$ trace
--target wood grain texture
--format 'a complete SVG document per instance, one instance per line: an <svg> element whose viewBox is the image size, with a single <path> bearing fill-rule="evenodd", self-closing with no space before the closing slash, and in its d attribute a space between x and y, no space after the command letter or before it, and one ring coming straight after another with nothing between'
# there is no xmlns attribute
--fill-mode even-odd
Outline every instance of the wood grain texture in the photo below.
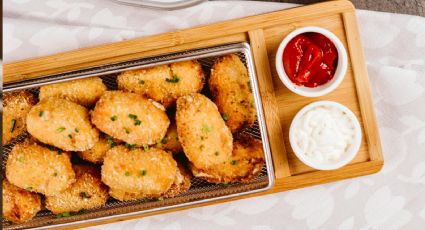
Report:
<svg viewBox="0 0 425 230"><path fill-rule="evenodd" d="M352 4L347 1L332 1L322 3L259 15L199 27L151 36L145 37L94 47L81 49L43 57L4 64L4 83L6 83L58 73L89 67L95 65L110 64L120 61L152 56L154 55L180 51L184 47L188 48L190 47L194 48L198 45L203 46L230 42L229 37L236 34L245 34L246 31L290 23L294 21L299 21L307 19L321 18L325 15L331 15L353 10ZM239 36L236 40L242 40Z"/></svg>
<svg viewBox="0 0 425 230"><path fill-rule="evenodd" d="M383 160L379 136L362 49L353 6L349 1L332 1L318 4L234 20L175 32L90 48L34 59L4 65L4 82L10 82L55 73L84 68L91 66L128 60L196 48L242 41L246 41L250 43L252 49L256 71L266 119L268 135L271 147L275 170L276 182L274 187L266 192L200 204L158 212L111 219L77 225L83 227L137 218L144 216L208 205L238 199L283 191L365 175L377 172L382 168ZM320 26L333 32L342 42L347 49L349 60L347 73L343 82L335 91L319 98L308 98L299 96L291 92L280 82L274 66L276 50L281 40L291 31L300 26ZM338 102L350 108L359 120L363 133L363 138L359 152L353 161L348 165L340 169L328 171L321 171L315 170L303 164L294 154L289 144L289 126L295 114L304 106L316 100L330 100Z"/></svg>
<svg viewBox="0 0 425 230"><path fill-rule="evenodd" d="M367 70L365 64L363 51L361 48L361 43L359 31L357 24L355 13L351 12L352 13L344 13L342 18L346 29L346 35L348 43L348 47L350 58L353 67L353 71L355 76L355 80L358 98L365 129L368 130L364 135L369 146L369 151L371 160L383 160L382 150L379 132L377 125L376 115L374 109L369 80Z"/></svg>
<svg viewBox="0 0 425 230"><path fill-rule="evenodd" d="M256 29L248 32L254 60L263 107L271 150L276 177L279 178L287 177L291 176L285 146L282 146L283 141L283 134L282 127L280 122L278 106L275 95L271 72L269 67L270 63L268 57L266 46L266 42L264 38L264 34L262 29Z"/></svg>
<svg viewBox="0 0 425 230"><path fill-rule="evenodd" d="M356 80L363 79L363 75L354 75L351 58L349 61L347 71L344 80L336 90L326 95L315 98L307 98L296 94L287 89L282 83L279 78L274 65L276 59L275 54L280 43L287 34L297 28L305 26L318 26L326 29L334 33L342 42L345 47L347 47L346 30L343 23L342 14L333 14L320 19L316 19L297 21L283 25L266 28L264 31L268 55L270 58L270 69L272 69L272 76L274 84L275 94L279 109L281 122L284 135L284 142L287 152L287 156L289 163L291 175L296 175L308 172L312 172L317 171L302 163L293 152L289 142L289 128L292 120L296 113L303 107L310 103L320 100L329 100L338 102L348 107L355 114L359 121L363 132L363 137L365 136L365 128L363 120L363 116L358 97ZM367 139L363 138L359 152L351 163L367 162L370 158L370 153ZM374 109L370 108L362 111L368 113L369 109ZM363 92L365 89L361 87L358 89ZM356 49L362 49L357 45L355 45ZM360 58L363 63L364 66L364 59ZM350 50L347 50L350 56Z"/></svg>
<svg viewBox="0 0 425 230"><path fill-rule="evenodd" d="M202 207L221 203L254 197L285 191L293 189L305 187L320 184L332 182L339 180L372 174L377 172L382 168L383 162L381 161L370 161L364 163L352 164L341 169L328 171L318 171L314 173L277 179L275 188L274 187L269 191L231 198L227 198L227 199L190 206L175 208L167 210L129 216L123 217L118 217L104 220L82 223L68 227L58 228L59 229L71 229L87 227L97 225L106 224L129 220L160 214L185 210L196 207Z"/></svg>

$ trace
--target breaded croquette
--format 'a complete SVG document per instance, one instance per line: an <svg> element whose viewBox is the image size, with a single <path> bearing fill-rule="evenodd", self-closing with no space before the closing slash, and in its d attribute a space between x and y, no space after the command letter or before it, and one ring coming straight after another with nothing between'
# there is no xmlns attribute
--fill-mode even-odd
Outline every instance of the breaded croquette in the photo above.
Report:
<svg viewBox="0 0 425 230"><path fill-rule="evenodd" d="M146 199L158 198L162 197L165 198L169 198L174 197L185 192L190 188L191 184L191 174L183 166L179 164L177 172L173 183L169 189L165 193L161 194L151 195L147 195L142 192L127 192L122 190L116 189L110 189L110 195L114 198L121 201L127 201L143 199L148 198Z"/></svg>
<svg viewBox="0 0 425 230"><path fill-rule="evenodd" d="M4 178L2 185L3 203L3 217L6 219L15 223L22 223L32 219L41 209L41 200L40 195L25 190L15 186L11 184Z"/></svg>
<svg viewBox="0 0 425 230"><path fill-rule="evenodd" d="M70 157L70 154L58 150L50 149L33 142L27 140L14 146L8 157L6 167L6 176L9 182L21 188L31 191L41 193L45 195L56 195L62 192L70 186L75 180L75 174L72 168Z"/></svg>
<svg viewBox="0 0 425 230"><path fill-rule="evenodd" d="M106 203L109 196L107 186L102 183L101 179L100 170L92 166L78 165L74 165L73 168L76 175L76 180L73 184L60 194L53 196L46 196L46 208L56 214L67 212L77 212L84 209L89 209L99 207Z"/></svg>
<svg viewBox="0 0 425 230"><path fill-rule="evenodd" d="M73 80L65 82L46 85L40 87L40 92L39 97L41 101L47 98L60 98L68 100L76 103L86 107L94 105L100 97L107 89L99 77L91 77L77 80Z"/></svg>
<svg viewBox="0 0 425 230"><path fill-rule="evenodd" d="M137 94L119 91L106 91L97 103L92 113L92 122L98 129L112 137L119 139L129 144L141 146L155 144L158 140L162 140L166 133L170 122L163 106L158 103Z"/></svg>
<svg viewBox="0 0 425 230"><path fill-rule="evenodd" d="M102 168L102 181L113 190L118 190L131 193L142 193L148 196L157 196L162 194L170 188L175 178L177 168L177 164L171 154L159 149L154 148L146 149L136 148L130 149L120 145L109 150L106 154Z"/></svg>
<svg viewBox="0 0 425 230"><path fill-rule="evenodd" d="M180 143L178 138L177 127L175 121L170 124L170 125L164 138L161 140L157 142L156 147L163 149L167 151L170 151L175 154L179 153L182 151L182 147Z"/></svg>
<svg viewBox="0 0 425 230"><path fill-rule="evenodd" d="M112 148L115 144L112 139L106 139L111 137L106 137L100 136L99 139L91 149L79 152L77 152L77 155L84 160L97 164L101 164L105 155L108 150Z"/></svg>
<svg viewBox="0 0 425 230"><path fill-rule="evenodd" d="M4 94L3 109L3 119L2 123L3 127L2 136L2 144L4 145L8 144L13 140L26 131L26 117L32 106L36 104L36 100L33 94L27 91L16 91L18 92L6 93Z"/></svg>
<svg viewBox="0 0 425 230"><path fill-rule="evenodd" d="M178 169L175 178L174 182L170 188L161 197L168 198L174 197L187 191L188 191L191 185L191 179L192 175L191 174L182 164L178 164Z"/></svg>
<svg viewBox="0 0 425 230"><path fill-rule="evenodd" d="M211 183L243 182L247 182L258 175L261 171L264 164L264 155L261 141L253 138L245 134L239 134L236 138L232 155L226 162L212 166L207 169L200 169L193 166L190 167L195 177L201 178Z"/></svg>
<svg viewBox="0 0 425 230"><path fill-rule="evenodd" d="M152 195L149 196L143 193L133 192L126 192L128 191L118 189L110 188L109 193L109 194L111 197L120 201L128 201L146 199L150 199L157 198L161 195L159 195L152 196Z"/></svg>
<svg viewBox="0 0 425 230"><path fill-rule="evenodd" d="M243 128L252 126L256 119L256 112L254 104L254 100L251 88L247 70L246 68L237 55L233 54L230 54L217 59L211 70L211 75L209 81L209 87L214 99L213 100L216 104L223 118L233 133Z"/></svg>
<svg viewBox="0 0 425 230"><path fill-rule="evenodd" d="M225 124L215 104L205 96L201 94L194 93L179 98L177 102L176 121L179 140L188 159L197 167L203 169L216 164L220 164L228 160L232 154L233 144L233 138L229 128Z"/></svg>
<svg viewBox="0 0 425 230"><path fill-rule="evenodd" d="M90 124L89 114L86 108L77 104L63 99L53 98L47 98L36 105L32 107L27 117L27 129L30 134L41 142L57 147L66 151L83 151L92 148L99 139L99 132Z"/></svg>
<svg viewBox="0 0 425 230"><path fill-rule="evenodd" d="M179 97L187 94L201 91L204 83L204 74L200 64L196 61L184 61L166 65L162 65L143 69L126 71L120 74L117 79L119 89L140 94L152 99L162 104L167 108L173 105L178 98Z"/></svg>

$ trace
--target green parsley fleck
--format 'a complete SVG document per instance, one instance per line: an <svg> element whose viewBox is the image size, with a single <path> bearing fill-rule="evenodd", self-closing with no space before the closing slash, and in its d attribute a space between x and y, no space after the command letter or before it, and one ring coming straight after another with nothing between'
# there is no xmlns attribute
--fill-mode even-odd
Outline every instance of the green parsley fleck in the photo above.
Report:
<svg viewBox="0 0 425 230"><path fill-rule="evenodd" d="M28 188L24 189L28 191L31 192L33 188L31 187L26 187Z"/></svg>
<svg viewBox="0 0 425 230"><path fill-rule="evenodd" d="M130 174L127 170L124 174L126 176L130 176Z"/></svg>
<svg viewBox="0 0 425 230"><path fill-rule="evenodd" d="M224 114L223 112L222 117L224 121L228 121L229 117L225 112Z"/></svg>
<svg viewBox="0 0 425 230"><path fill-rule="evenodd" d="M144 151L148 151L150 149L148 145L144 145L143 147Z"/></svg>
<svg viewBox="0 0 425 230"><path fill-rule="evenodd" d="M147 173L147 171L145 170L141 170L141 176L145 176Z"/></svg>
<svg viewBox="0 0 425 230"><path fill-rule="evenodd" d="M134 120L137 119L137 115L133 114L128 114L128 116L129 118Z"/></svg>
<svg viewBox="0 0 425 230"><path fill-rule="evenodd" d="M19 156L18 160L19 162L23 162L24 160L24 156L22 155L20 156Z"/></svg>
<svg viewBox="0 0 425 230"><path fill-rule="evenodd" d="M42 117L44 113L44 111L40 111L39 113L39 117Z"/></svg>
<svg viewBox="0 0 425 230"><path fill-rule="evenodd" d="M115 115L110 118L112 122L113 121L116 121L117 120L117 116Z"/></svg>
<svg viewBox="0 0 425 230"><path fill-rule="evenodd" d="M70 134L68 134L68 136L71 140L72 139L72 135Z"/></svg>
<svg viewBox="0 0 425 230"><path fill-rule="evenodd" d="M235 160L233 160L229 163L231 163L231 165L236 165L237 161Z"/></svg>
<svg viewBox="0 0 425 230"><path fill-rule="evenodd" d="M125 143L125 147L131 150L134 150L132 149L136 148L136 144L131 144Z"/></svg>
<svg viewBox="0 0 425 230"><path fill-rule="evenodd" d="M144 83L145 85L145 81L143 80L139 80L139 82L138 83L143 85Z"/></svg>
<svg viewBox="0 0 425 230"><path fill-rule="evenodd" d="M137 126L141 125L142 121L141 121L137 119L136 119L134 123L135 126Z"/></svg>
<svg viewBox="0 0 425 230"><path fill-rule="evenodd" d="M64 127L59 127L56 131L60 133L61 132L65 131L66 128Z"/></svg>
<svg viewBox="0 0 425 230"><path fill-rule="evenodd" d="M75 132L78 133L79 133L79 129L77 128L75 128Z"/></svg>
<svg viewBox="0 0 425 230"><path fill-rule="evenodd" d="M129 134L130 132L131 131L127 128L124 128L125 133Z"/></svg>
<svg viewBox="0 0 425 230"><path fill-rule="evenodd" d="M207 133L212 131L212 128L207 124L203 124L202 128L202 132Z"/></svg>
<svg viewBox="0 0 425 230"><path fill-rule="evenodd" d="M113 141L113 140L111 136L106 136L107 141L111 148L112 148L118 145Z"/></svg>
<svg viewBox="0 0 425 230"><path fill-rule="evenodd" d="M16 123L16 120L14 119L11 120L10 132L12 133L14 131Z"/></svg>
<svg viewBox="0 0 425 230"><path fill-rule="evenodd" d="M178 83L179 81L179 77L178 79L177 75L173 75L173 77L171 79L167 78L165 80L170 83Z"/></svg>
<svg viewBox="0 0 425 230"><path fill-rule="evenodd" d="M56 218L70 217L71 215L71 213L69 212L63 212L65 213L61 213L56 216Z"/></svg>
<svg viewBox="0 0 425 230"><path fill-rule="evenodd" d="M160 139L156 142L157 146L161 147L162 145L167 143L168 141L168 137L163 137L165 138Z"/></svg>

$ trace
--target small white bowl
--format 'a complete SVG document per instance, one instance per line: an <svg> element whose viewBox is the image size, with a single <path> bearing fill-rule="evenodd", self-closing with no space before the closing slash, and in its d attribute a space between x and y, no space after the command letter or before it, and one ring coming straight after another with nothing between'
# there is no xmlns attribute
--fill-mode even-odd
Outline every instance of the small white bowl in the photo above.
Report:
<svg viewBox="0 0 425 230"><path fill-rule="evenodd" d="M325 29L318 27L311 26L307 27L303 27L295 30L290 33L284 38L280 44L276 54L276 59L275 63L276 69L280 79L287 88L293 92L299 95L307 97L317 97L322 96L336 89L343 80L345 76L347 69L347 63L348 63L346 50L342 43L338 38L338 37L331 32ZM319 33L331 40L337 49L338 57L337 67L333 78L328 82L322 85L312 88L297 85L292 82L287 75L282 62L282 58L284 50L287 44L296 36L303 33L307 33L308 32L314 32Z"/></svg>
<svg viewBox="0 0 425 230"><path fill-rule="evenodd" d="M340 168L346 165L353 160L357 153L360 147L362 136L360 125L356 117L351 110L341 104L335 102L329 101L318 101L310 104L302 108L296 115L293 119L290 128L289 132L289 136L290 144L296 156L305 164L313 168L320 170L332 170ZM354 139L351 145L348 150L344 153L338 161L332 162L320 162L306 156L302 151L296 142L295 133L295 129L300 121L300 119L305 113L314 108L319 106L332 107L336 108L345 113L352 122L354 127Z"/></svg>

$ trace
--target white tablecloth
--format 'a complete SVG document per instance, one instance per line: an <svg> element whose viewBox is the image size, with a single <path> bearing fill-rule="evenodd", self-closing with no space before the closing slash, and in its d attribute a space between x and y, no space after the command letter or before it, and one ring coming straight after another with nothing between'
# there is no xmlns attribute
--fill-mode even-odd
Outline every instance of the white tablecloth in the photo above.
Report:
<svg viewBox="0 0 425 230"><path fill-rule="evenodd" d="M358 10L357 14L361 31L369 76L371 80L375 108L377 113L385 160L385 165L382 171L377 174L338 182L259 197L129 221L94 227L89 229L250 229L257 230L286 229L425 229L425 26L425 19L420 17ZM6 0L4 6L4 62L34 57L152 34L175 30L250 15L277 10L293 6L288 4L240 1L210 2L188 9L170 12L162 12L121 5L105 0L45 0Z"/></svg>

